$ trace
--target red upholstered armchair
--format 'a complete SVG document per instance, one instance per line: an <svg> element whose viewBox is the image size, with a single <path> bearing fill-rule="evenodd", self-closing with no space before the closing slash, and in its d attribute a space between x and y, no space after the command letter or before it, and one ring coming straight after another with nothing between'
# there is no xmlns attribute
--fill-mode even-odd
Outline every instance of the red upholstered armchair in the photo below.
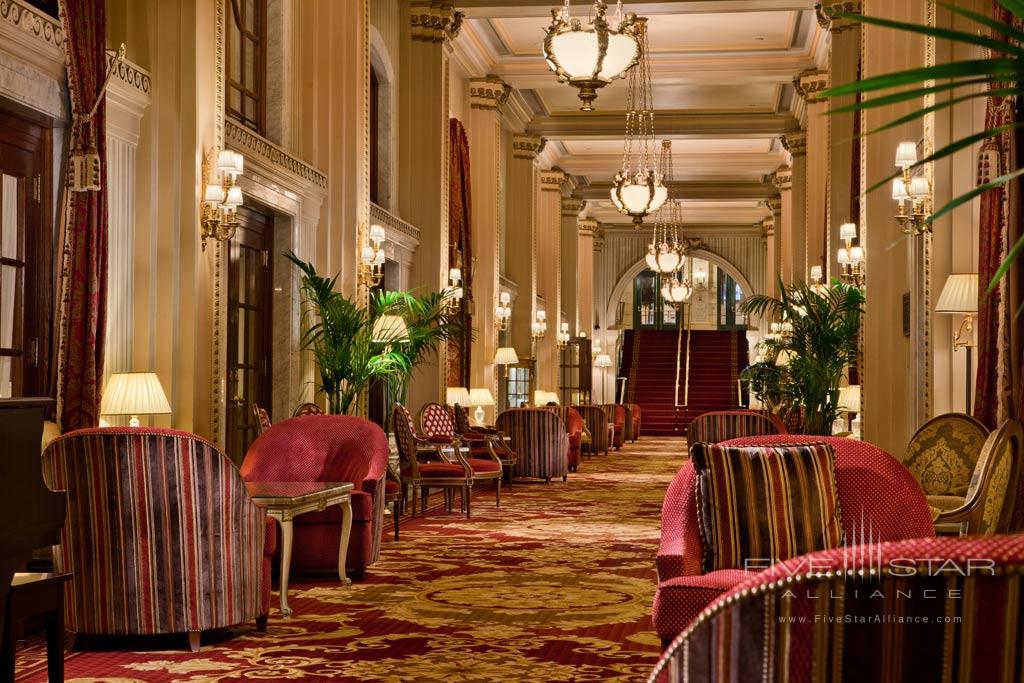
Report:
<svg viewBox="0 0 1024 683"><path fill-rule="evenodd" d="M270 558L276 539L274 523L249 498L243 479L229 458L208 441L186 432L141 428L104 428L74 431L52 441L42 456L43 475L50 489L68 491L67 520L54 553L55 570L74 574L67 586L65 612L68 629L76 633L110 635L188 633L193 650L198 648L199 631L231 626L255 619L260 628L265 628L270 598Z"/></svg>
<svg viewBox="0 0 1024 683"><path fill-rule="evenodd" d="M543 408L515 408L499 413L496 422L496 428L511 437L512 447L518 455L518 461L515 467L514 475L518 477L543 479L548 482L554 477L561 476L563 481L567 478L568 466L568 436L561 418L551 411Z"/></svg>
<svg viewBox="0 0 1024 683"><path fill-rule="evenodd" d="M612 442L609 437L608 426L609 418L605 408L595 405L574 405L573 407L582 417L591 437L588 453L592 455L603 451L607 456Z"/></svg>
<svg viewBox="0 0 1024 683"><path fill-rule="evenodd" d="M825 442L835 449L836 481L845 536L848 540L869 536L875 541L891 541L934 536L929 507L920 488L906 467L886 452L868 443L845 438L792 435L774 435L736 439L724 443L731 445L748 445ZM657 560L659 586L654 600L653 617L655 628L664 641L668 642L685 628L699 612L716 598L751 575L740 569L724 569L707 573L702 572L703 543L699 529L696 496L696 477L692 462L686 461L669 486L662 509L662 534Z"/></svg>
<svg viewBox="0 0 1024 683"><path fill-rule="evenodd" d="M1024 639L1019 583L1024 567L1024 534L978 538L931 538L834 549L801 556L773 566L712 602L666 650L649 679L650 683L760 681L864 681L973 683L983 681L1018 681L1024 678L1024 662L1019 655Z"/></svg>
<svg viewBox="0 0 1024 683"><path fill-rule="evenodd" d="M765 413L747 410L734 410L730 411L713 411L704 413L698 416L687 426L687 444L702 443L716 443L729 439L747 436L768 435L785 433L784 425L769 418Z"/></svg>
<svg viewBox="0 0 1024 683"><path fill-rule="evenodd" d="M639 404L631 403L626 405L627 411L627 431L626 438L635 443L640 436L641 428L641 407Z"/></svg>
<svg viewBox="0 0 1024 683"><path fill-rule="evenodd" d="M603 406L606 412L609 417L609 421L614 424L614 430L611 445L617 450L621 449L625 442L626 409L623 404L608 404Z"/></svg>
<svg viewBox="0 0 1024 683"><path fill-rule="evenodd" d="M242 476L248 481L290 481L351 482L355 485L351 496L353 516L346 566L358 578L379 558L385 499L385 482L389 452L387 439L380 427L362 418L336 415L310 415L290 418L272 425L249 448L241 467ZM323 511L304 514L294 521L293 573L320 574L336 573L341 530L341 510L336 505Z"/></svg>
<svg viewBox="0 0 1024 683"><path fill-rule="evenodd" d="M543 407L559 416L562 420L568 436L568 448L567 455L569 472L577 472L579 463L581 451L584 425L583 420L578 411L569 406L548 405Z"/></svg>

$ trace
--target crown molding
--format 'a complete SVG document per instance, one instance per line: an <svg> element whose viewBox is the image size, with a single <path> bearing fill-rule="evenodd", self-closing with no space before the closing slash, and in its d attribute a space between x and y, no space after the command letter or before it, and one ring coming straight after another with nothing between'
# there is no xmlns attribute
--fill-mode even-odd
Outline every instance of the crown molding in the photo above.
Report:
<svg viewBox="0 0 1024 683"><path fill-rule="evenodd" d="M656 129L659 137L696 138L706 137L747 138L774 136L799 129L799 122L792 115L775 113L659 111L656 117ZM598 112L576 113L536 117L527 128L528 132L552 139L577 140L621 138L624 130L624 116L622 112Z"/></svg>

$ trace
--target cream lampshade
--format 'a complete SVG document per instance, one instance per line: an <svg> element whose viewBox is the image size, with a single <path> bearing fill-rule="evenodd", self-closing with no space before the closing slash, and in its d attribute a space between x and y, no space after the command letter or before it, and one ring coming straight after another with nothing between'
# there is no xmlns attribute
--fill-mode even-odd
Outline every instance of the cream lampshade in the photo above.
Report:
<svg viewBox="0 0 1024 683"><path fill-rule="evenodd" d="M508 366L517 364L519 361L516 351L513 347L499 347L496 352L494 363L498 365L503 365L505 369L505 377L508 377Z"/></svg>
<svg viewBox="0 0 1024 683"><path fill-rule="evenodd" d="M130 426L137 428L140 424L137 415L171 414L171 408L156 374L148 372L133 372L129 373L113 373L109 378L104 389L100 410L101 415L131 415Z"/></svg>
<svg viewBox="0 0 1024 683"><path fill-rule="evenodd" d="M849 385L851 386L841 387L840 390L838 402L840 409L844 409L850 413L861 413L861 389L860 385Z"/></svg>
<svg viewBox="0 0 1024 683"><path fill-rule="evenodd" d="M391 343L408 341L409 337L408 330L404 320L401 316L393 315L381 315L374 323L372 331L372 341L378 343Z"/></svg>
<svg viewBox="0 0 1024 683"><path fill-rule="evenodd" d="M453 406L457 404L464 407L470 405L470 393L468 389L464 387L447 387L446 392L446 403Z"/></svg>
<svg viewBox="0 0 1024 683"><path fill-rule="evenodd" d="M609 354L603 353L598 355L594 362L595 367L604 368L611 367L612 363Z"/></svg>
<svg viewBox="0 0 1024 683"><path fill-rule="evenodd" d="M494 401L493 396L488 388L471 388L468 395L469 404L477 406L474 412L474 418L478 425L484 425L485 413L483 406L490 406L494 405Z"/></svg>
<svg viewBox="0 0 1024 683"><path fill-rule="evenodd" d="M948 314L965 313L977 313L978 301L978 273L954 273L949 275L944 285L937 302L935 312Z"/></svg>

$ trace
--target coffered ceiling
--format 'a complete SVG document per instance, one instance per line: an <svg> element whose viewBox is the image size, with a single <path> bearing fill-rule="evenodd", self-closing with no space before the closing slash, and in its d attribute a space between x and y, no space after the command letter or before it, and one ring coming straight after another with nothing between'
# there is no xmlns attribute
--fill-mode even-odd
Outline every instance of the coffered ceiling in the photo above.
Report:
<svg viewBox="0 0 1024 683"><path fill-rule="evenodd" d="M786 161L777 136L798 126L797 99L791 81L805 70L823 67L825 34L816 22L813 0L678 0L661 2L626 2L623 9L648 17L657 136L673 139L674 171L684 198L687 223L736 225L756 222L767 214L761 202L772 189L762 187L761 179ZM576 177L580 196L596 197L608 184L621 162L626 94L625 79L599 90L595 112L580 112L575 89L557 82L541 56L541 44L557 0L461 0L457 6L467 14L457 46L473 75L496 74L519 91L532 113L526 130L545 136L550 147L545 159ZM592 199L588 210L603 222L629 223L602 199ZM586 17L593 2L573 0L573 16Z"/></svg>

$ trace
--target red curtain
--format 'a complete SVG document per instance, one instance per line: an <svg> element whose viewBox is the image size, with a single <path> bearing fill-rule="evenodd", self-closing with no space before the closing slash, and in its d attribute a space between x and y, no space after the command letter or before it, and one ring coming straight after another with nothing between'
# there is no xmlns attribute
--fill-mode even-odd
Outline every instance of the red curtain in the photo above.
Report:
<svg viewBox="0 0 1024 683"><path fill-rule="evenodd" d="M95 152L99 160L99 189L75 193L67 188L62 242L63 254L59 330L58 385L58 419L63 432L97 425L103 368L106 309L108 215L105 164L105 104L101 99L106 70L106 32L105 3L99 0L62 0L62 17L66 38L65 46L70 98L75 121L71 143L72 155ZM92 119L87 117L100 99Z"/></svg>
<svg viewBox="0 0 1024 683"><path fill-rule="evenodd" d="M458 119L451 118L449 125L449 266L461 268L464 295L459 315L462 321L465 332L460 338L449 343L447 374L448 386L470 387L471 336L472 322L470 314L472 298L471 194L469 144L464 127Z"/></svg>

